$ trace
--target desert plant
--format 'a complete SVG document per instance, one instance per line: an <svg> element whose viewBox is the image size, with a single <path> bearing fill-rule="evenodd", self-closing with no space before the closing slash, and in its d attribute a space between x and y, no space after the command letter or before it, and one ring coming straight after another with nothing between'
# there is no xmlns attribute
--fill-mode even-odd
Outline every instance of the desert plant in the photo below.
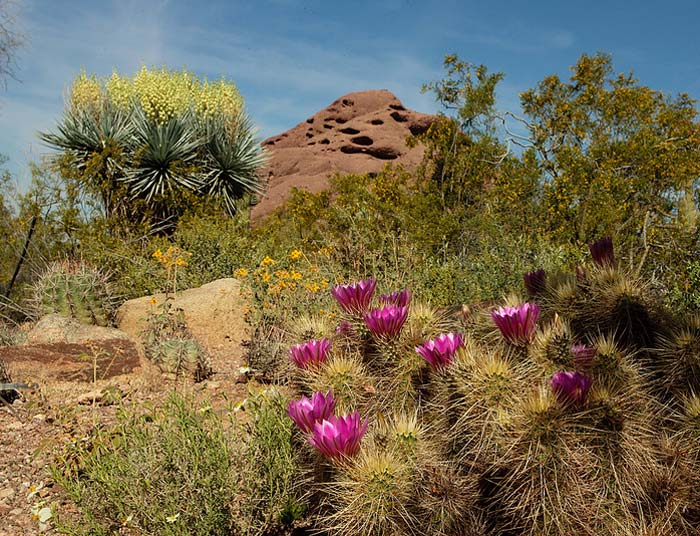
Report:
<svg viewBox="0 0 700 536"><path fill-rule="evenodd" d="M61 515L57 527L60 533L72 535L111 534L124 529L146 535L202 535L239 533L239 521L231 509L239 490L233 464L232 442L219 417L209 408L204 410L192 400L174 393L161 408L121 410L116 429L95 429L91 435L68 444L52 470L52 475L78 507L80 513L74 518Z"/></svg>
<svg viewBox="0 0 700 536"><path fill-rule="evenodd" d="M31 296L27 303L27 308L34 319L49 314L57 314L69 318L75 318L83 323L107 326L112 324L115 311L116 297L113 292L108 274L81 261L66 260L50 264L32 285Z"/></svg>
<svg viewBox="0 0 700 536"><path fill-rule="evenodd" d="M167 300L148 316L143 332L147 356L165 372L176 375L187 374L193 377L198 382L208 378L213 374L210 355L191 334L187 326L182 309L173 310L172 302Z"/></svg>

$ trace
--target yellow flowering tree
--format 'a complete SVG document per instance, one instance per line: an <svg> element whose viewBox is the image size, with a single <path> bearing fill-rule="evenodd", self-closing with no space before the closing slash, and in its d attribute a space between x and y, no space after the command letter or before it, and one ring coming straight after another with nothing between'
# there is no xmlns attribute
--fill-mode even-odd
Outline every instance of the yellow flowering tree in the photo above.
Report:
<svg viewBox="0 0 700 536"><path fill-rule="evenodd" d="M56 161L64 178L78 184L84 193L96 200L107 217L159 223L179 214L191 203L198 200L218 200L231 215L236 209L236 200L249 192L261 192L257 170L264 162L264 155L255 137L252 125L244 111L242 99L234 83L224 79L214 82L203 80L186 70L150 69L144 67L132 77L115 74L104 79L82 73L73 80L68 93L63 117L54 132L41 133L40 138L51 147L58 150Z"/></svg>
<svg viewBox="0 0 700 536"><path fill-rule="evenodd" d="M700 173L700 129L695 102L683 93L673 98L640 84L630 73L614 73L611 57L605 54L585 55L572 67L570 81L565 81L554 75L545 78L534 88L522 93L521 98L532 142L544 181L542 206L545 223L555 237L588 240L624 229L625 234L642 231L645 219L665 223L685 212L696 212L694 198Z"/></svg>

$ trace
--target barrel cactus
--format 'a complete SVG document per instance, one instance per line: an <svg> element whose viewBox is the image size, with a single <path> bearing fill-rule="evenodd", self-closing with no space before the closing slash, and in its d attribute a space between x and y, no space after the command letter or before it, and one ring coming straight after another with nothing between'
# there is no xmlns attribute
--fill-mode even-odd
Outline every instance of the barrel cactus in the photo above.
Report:
<svg viewBox="0 0 700 536"><path fill-rule="evenodd" d="M32 286L30 298L27 303L30 316L37 318L50 314L57 314L69 318L74 318L85 324L108 326L112 324L116 307L116 299L110 283L108 274L81 261L61 261L50 264Z"/></svg>

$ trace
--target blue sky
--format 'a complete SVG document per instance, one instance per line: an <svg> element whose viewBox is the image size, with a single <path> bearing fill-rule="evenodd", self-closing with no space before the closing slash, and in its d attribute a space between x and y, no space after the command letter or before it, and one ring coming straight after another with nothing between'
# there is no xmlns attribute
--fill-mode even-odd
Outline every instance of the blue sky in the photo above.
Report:
<svg viewBox="0 0 700 536"><path fill-rule="evenodd" d="M624 2L615 0L582 2L558 1L452 1L388 0L343 2L290 0L228 1L140 0L23 0L17 26L29 39L17 55L19 82L10 79L0 98L0 153L9 156L8 167L22 186L28 182L27 164L48 150L37 141L35 131L52 129L61 115L66 87L81 68L104 77L114 70L132 75L142 64L186 68L211 79L224 75L236 82L262 138L285 131L347 92L379 88L391 90L407 107L427 113L437 110L431 95L419 93L421 84L441 78L443 55L456 52L463 59L506 73L498 93L500 109L518 112L518 94L549 74L565 75L581 53L610 52L618 71L633 71L642 83L669 93L685 92L700 99L700 1L682 0Z"/></svg>

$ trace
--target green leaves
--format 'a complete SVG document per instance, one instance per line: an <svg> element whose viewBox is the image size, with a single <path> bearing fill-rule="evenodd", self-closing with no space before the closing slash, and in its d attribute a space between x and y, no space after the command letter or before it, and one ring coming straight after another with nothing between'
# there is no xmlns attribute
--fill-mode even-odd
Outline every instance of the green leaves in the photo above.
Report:
<svg viewBox="0 0 700 536"><path fill-rule="evenodd" d="M231 215L236 212L236 201L248 193L262 193L262 187L256 170L265 163L265 155L256 138L252 123L242 110L231 111L226 98L211 94L206 108L200 101L204 94L181 92L178 109L163 120L158 120L160 115L145 111L142 101L132 96L113 101L104 81L94 80L85 95L78 90L83 86L75 84L62 119L54 132L39 133L41 141L60 152L54 159L64 179L75 184L81 193L98 200L105 215L126 218L128 223L149 222L153 226L177 218L198 198L207 202L218 202ZM168 96L157 84L150 88L160 106L168 105ZM177 78L181 74L164 71L159 76ZM189 107L186 98L182 103L182 95L189 95Z"/></svg>

